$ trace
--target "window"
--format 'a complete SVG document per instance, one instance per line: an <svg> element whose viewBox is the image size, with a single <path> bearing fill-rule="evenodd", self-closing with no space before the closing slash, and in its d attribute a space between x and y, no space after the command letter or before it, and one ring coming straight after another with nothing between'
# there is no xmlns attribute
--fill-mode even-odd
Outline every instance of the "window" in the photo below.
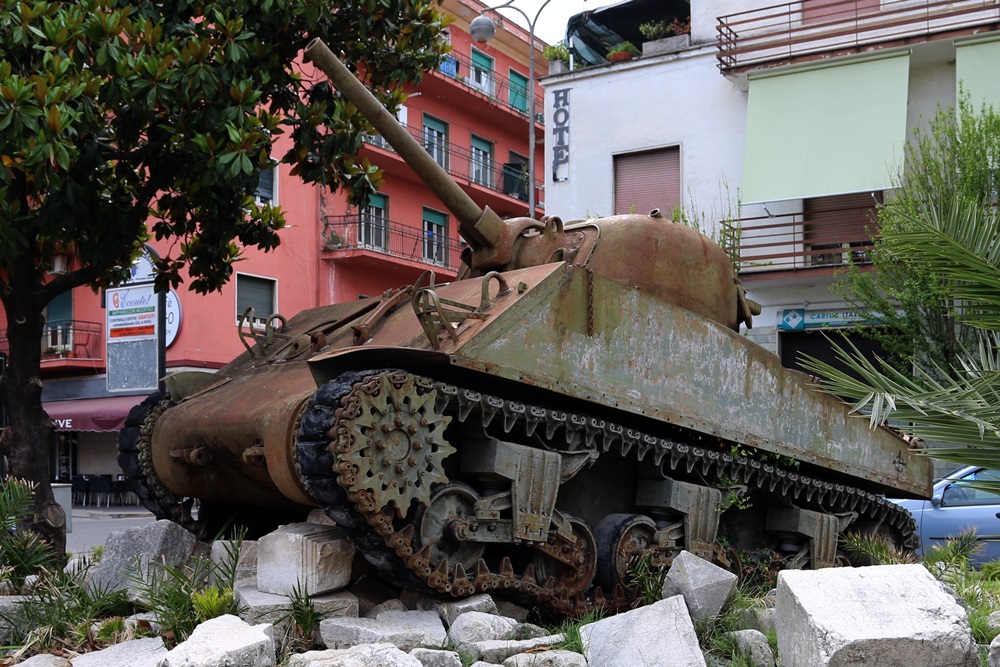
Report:
<svg viewBox="0 0 1000 667"><path fill-rule="evenodd" d="M512 152L509 155L509 161L503 165L503 192L509 196L513 197L522 201L527 201L528 197L528 178L527 171L528 169L527 158Z"/></svg>
<svg viewBox="0 0 1000 667"><path fill-rule="evenodd" d="M63 353L71 351L73 343L73 322L72 291L66 291L53 298L45 308L46 323L43 332L42 347L43 353Z"/></svg>
<svg viewBox="0 0 1000 667"><path fill-rule="evenodd" d="M472 50L471 55L471 70L469 83L472 87L477 89L488 95L492 95L494 90L493 73L493 59L477 51Z"/></svg>
<svg viewBox="0 0 1000 667"><path fill-rule="evenodd" d="M424 147L436 162L447 170L447 124L434 118L424 115L423 122Z"/></svg>
<svg viewBox="0 0 1000 667"><path fill-rule="evenodd" d="M666 218L671 217L675 208L680 205L681 197L679 147L674 146L662 149L618 155L614 156L615 187L614 198L614 211L616 215L633 213L645 215L658 208Z"/></svg>
<svg viewBox="0 0 1000 667"><path fill-rule="evenodd" d="M948 507L978 505L995 505L1000 504L1000 495L990 490L975 487L975 484L984 482L995 485L1000 481L1000 472L994 470L982 469L968 475L946 487L942 495L942 505Z"/></svg>
<svg viewBox="0 0 1000 667"><path fill-rule="evenodd" d="M471 158L470 173L472 182L478 184L491 188L493 184L492 172L493 168L493 143L475 136L471 137Z"/></svg>
<svg viewBox="0 0 1000 667"><path fill-rule="evenodd" d="M445 252L447 236L447 215L424 207L422 217L423 221L424 241L424 259L429 262L444 265L446 258Z"/></svg>
<svg viewBox="0 0 1000 667"><path fill-rule="evenodd" d="M236 319L238 324L244 312L249 308L253 308L253 327L264 327L268 318L276 312L276 283L275 279L257 277L243 274L237 274L236 285Z"/></svg>
<svg viewBox="0 0 1000 667"><path fill-rule="evenodd" d="M386 140L379 133L368 135L365 136L365 140L372 145L388 150L393 150ZM405 127L407 126L408 110L406 106L401 106L395 116L399 123Z"/></svg>
<svg viewBox="0 0 1000 667"><path fill-rule="evenodd" d="M527 114L528 106L528 90L529 92L528 78L513 70L510 70L509 105L513 108Z"/></svg>
<svg viewBox="0 0 1000 667"><path fill-rule="evenodd" d="M368 206L361 213L359 224L359 245L366 247L384 250L387 246L388 235L387 196L377 194L370 197Z"/></svg>
<svg viewBox="0 0 1000 667"><path fill-rule="evenodd" d="M881 201L881 193L865 193L806 199L803 205L803 239L808 266L839 266L847 264L849 260L859 263L868 263L868 251L873 244L868 228L874 225L876 217L876 207Z"/></svg>
<svg viewBox="0 0 1000 667"><path fill-rule="evenodd" d="M277 167L264 170L260 173L257 187L254 194L255 200L258 204L276 205L276 173Z"/></svg>

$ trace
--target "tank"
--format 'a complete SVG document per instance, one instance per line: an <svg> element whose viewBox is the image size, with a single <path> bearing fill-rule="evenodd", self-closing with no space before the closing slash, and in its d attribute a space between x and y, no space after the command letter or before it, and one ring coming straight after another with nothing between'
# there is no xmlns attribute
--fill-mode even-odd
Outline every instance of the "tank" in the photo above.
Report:
<svg viewBox="0 0 1000 667"><path fill-rule="evenodd" d="M594 605L630 605L630 568L639 558L666 565L683 549L739 572L742 552L775 553L784 567L826 567L845 563L839 540L847 532L885 536L903 548L913 548L915 526L908 513L883 496L929 498L932 466L889 429L871 429L834 397L815 391L806 375L781 367L778 358L738 333L760 309L747 299L724 251L703 234L654 213L565 222L558 217L504 219L476 205L318 40L305 53L362 112L450 209L469 245L459 279L439 285L432 274L380 296L272 318L262 330L240 327L247 351L216 373L182 373L167 378L166 389L133 409L121 434L119 460L131 487L153 513L208 537L235 520L261 533L320 508L358 545L359 551L386 580L445 596L503 592L563 614Z"/></svg>

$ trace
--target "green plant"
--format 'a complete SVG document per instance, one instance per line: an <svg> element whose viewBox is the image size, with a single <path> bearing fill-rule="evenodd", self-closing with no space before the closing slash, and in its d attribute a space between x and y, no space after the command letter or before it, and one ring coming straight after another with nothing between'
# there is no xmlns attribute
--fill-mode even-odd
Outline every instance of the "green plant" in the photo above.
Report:
<svg viewBox="0 0 1000 667"><path fill-rule="evenodd" d="M192 607L199 623L224 615L236 613L237 609L234 593L231 588L219 588L218 586L210 585L199 591L194 591L191 596Z"/></svg>
<svg viewBox="0 0 1000 667"><path fill-rule="evenodd" d="M554 649L571 651L583 654L584 650L583 642L580 633L580 628L585 625L598 621L605 617L606 613L600 609L592 609L580 616L564 619L555 632L564 635L564 640L553 647Z"/></svg>
<svg viewBox="0 0 1000 667"><path fill-rule="evenodd" d="M669 568L666 564L656 562L652 553L646 553L634 557L628 567L626 573L627 588L632 591L642 603L647 605L655 603L661 599L664 582Z"/></svg>
<svg viewBox="0 0 1000 667"><path fill-rule="evenodd" d="M742 586L723 607L718 616L699 620L694 624L702 650L713 656L729 661L729 667L752 667L751 657L739 648L732 633L743 628L743 617L747 611L762 604L756 594Z"/></svg>
<svg viewBox="0 0 1000 667"><path fill-rule="evenodd" d="M636 56L641 55L641 51L631 42L626 40L612 46L608 49L607 56L611 56L615 54L626 53Z"/></svg>
<svg viewBox="0 0 1000 667"><path fill-rule="evenodd" d="M673 35L669 24L664 20L659 20L655 21L649 21L639 25L639 30L645 39L652 41L662 39Z"/></svg>
<svg viewBox="0 0 1000 667"><path fill-rule="evenodd" d="M49 567L57 560L50 547L35 533L18 526L33 514L33 498L34 484L18 479L10 479L0 483L0 581L5 581L16 590L21 590L27 576L38 573L45 568Z"/></svg>
<svg viewBox="0 0 1000 667"><path fill-rule="evenodd" d="M194 600L196 594L207 581L211 570L211 564L207 559L198 558L188 565L172 566L162 563L144 567L139 563L130 573L131 582L146 607L155 614L163 630L165 641L178 643L187 639L198 623Z"/></svg>
<svg viewBox="0 0 1000 667"><path fill-rule="evenodd" d="M742 587L749 594L764 594L775 587L778 573L785 566L785 558L778 552L768 549L759 549L757 550L742 550L738 552L742 575Z"/></svg>
<svg viewBox="0 0 1000 667"><path fill-rule="evenodd" d="M562 62L569 65L570 61L570 52L568 46L564 43L561 42L556 44L546 45L543 49L543 57L549 62Z"/></svg>
<svg viewBox="0 0 1000 667"><path fill-rule="evenodd" d="M916 556L910 552L900 548L887 538L877 535L873 536L854 533L846 533L841 538L843 546L855 564L901 564L917 562Z"/></svg>

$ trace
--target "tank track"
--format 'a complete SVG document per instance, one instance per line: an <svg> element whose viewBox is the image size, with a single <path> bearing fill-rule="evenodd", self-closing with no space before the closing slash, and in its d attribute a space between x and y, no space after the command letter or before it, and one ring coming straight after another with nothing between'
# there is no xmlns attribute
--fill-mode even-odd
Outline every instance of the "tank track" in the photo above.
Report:
<svg viewBox="0 0 1000 667"><path fill-rule="evenodd" d="M506 556L494 570L480 557L473 572L467 572L460 562L451 568L446 558L434 563L429 545L419 546L413 519L399 517L391 505L378 506L377 493L357 487L358 462L351 457L353 436L339 423L357 417L360 395L376 395L386 382L397 387L411 379L419 394L434 393L436 412L451 415L460 422L479 420L486 428L497 419L504 432L539 433L550 443L560 434L564 441L550 447L563 450L581 449L654 462L666 477L671 471L731 479L828 513L854 512L869 524L892 527L904 548L916 548L915 522L904 509L876 495L848 485L820 480L752 459L731 456L725 452L649 434L586 415L519 402L400 371L384 370L347 373L319 388L301 417L296 462L307 489L337 523L344 527L382 571L391 571L399 582L419 582L437 594L455 596L505 590L562 614L577 613L594 605L614 609L631 603L620 586L610 593L597 588L586 598L589 576L583 586L560 584L566 571L540 585L532 563L517 574ZM543 552L549 547L535 546Z"/></svg>
<svg viewBox="0 0 1000 667"><path fill-rule="evenodd" d="M119 439L119 451L118 462L124 473L130 490L136 494L145 507L151 511L157 519L167 519L175 522L202 538L203 526L193 518L191 511L192 501L179 499L163 485L156 473L152 463L151 442L154 427L161 414L174 404L166 392L158 392L149 396L131 410L127 417Z"/></svg>

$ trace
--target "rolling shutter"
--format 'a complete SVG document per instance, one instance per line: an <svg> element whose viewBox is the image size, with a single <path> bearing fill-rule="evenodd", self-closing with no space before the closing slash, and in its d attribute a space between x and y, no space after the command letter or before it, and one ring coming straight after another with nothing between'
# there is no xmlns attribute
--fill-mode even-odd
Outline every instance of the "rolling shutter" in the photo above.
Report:
<svg viewBox="0 0 1000 667"><path fill-rule="evenodd" d="M647 214L654 209L659 209L665 217L670 217L675 207L679 206L681 199L679 147L675 146L669 148L614 156L615 183L614 202L614 214Z"/></svg>

